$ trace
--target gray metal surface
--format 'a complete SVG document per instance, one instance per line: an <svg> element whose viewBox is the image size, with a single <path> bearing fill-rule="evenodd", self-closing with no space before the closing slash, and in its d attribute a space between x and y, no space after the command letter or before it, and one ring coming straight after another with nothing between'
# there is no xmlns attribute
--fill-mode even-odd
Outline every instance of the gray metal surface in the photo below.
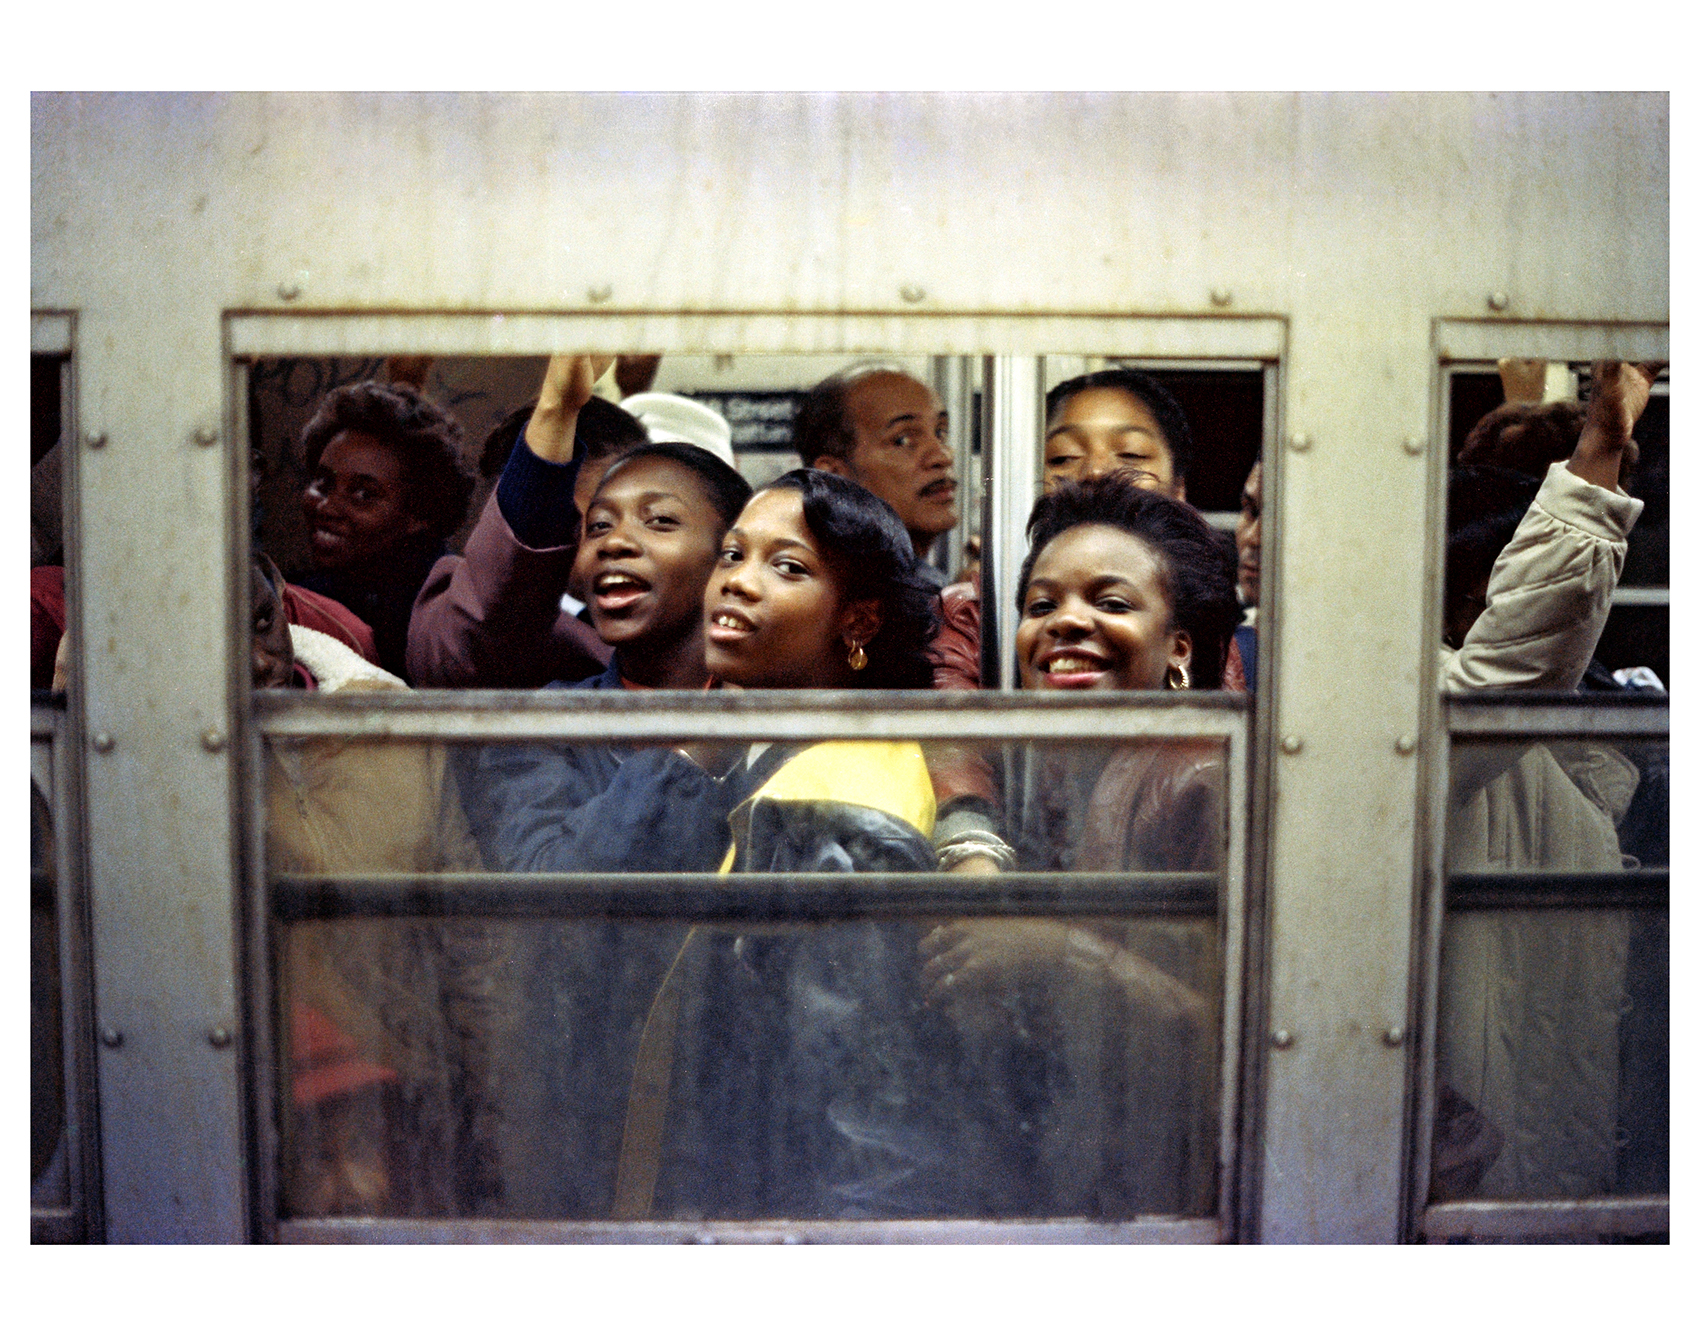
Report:
<svg viewBox="0 0 1700 1336"><path fill-rule="evenodd" d="M1448 1203L1429 1207L1422 1215L1422 1235L1431 1243L1473 1239L1489 1239L1516 1242L1579 1239L1602 1236L1630 1236L1670 1232L1670 1205L1668 1196L1597 1198L1557 1201L1507 1202L1476 1201Z"/></svg>
<svg viewBox="0 0 1700 1336"><path fill-rule="evenodd" d="M1618 737L1656 737L1670 734L1670 709L1668 697L1649 693L1599 694L1562 694L1485 693L1471 696L1455 695L1444 698L1446 725L1454 739L1530 738L1577 736Z"/></svg>
<svg viewBox="0 0 1700 1336"><path fill-rule="evenodd" d="M786 741L846 739L1049 741L1230 736L1247 707L1245 698L1228 693L1092 693L1090 701L1026 694L858 692L620 693L559 692L420 692L337 695L266 690L252 694L259 730L267 737L361 736L478 741L545 739L593 741Z"/></svg>
<svg viewBox="0 0 1700 1336"><path fill-rule="evenodd" d="M1267 1023L1297 1036L1261 1073L1260 1238L1383 1241L1399 1237L1408 1067L1379 1037L1411 1014L1413 907L1424 893L1416 852L1437 728L1431 709L1438 466L1403 443L1437 441L1433 372L1450 358L1660 356L1669 348L1669 98L1663 94L1196 95L34 95L31 106L31 308L76 319L77 429L107 442L82 454L79 624L87 731L114 741L88 757L88 863L103 1022L130 1037L100 1058L111 1238L246 1237L239 1044L215 1054L200 1038L237 1012L234 764L199 747L205 729L234 733L237 436L224 357L273 352L546 352L557 348L1279 359L1281 435L1310 443L1272 465L1265 585L1280 626L1259 728L1303 745L1271 756ZM612 143L646 145L643 171L584 172ZM894 211L888 201L911 194L938 206ZM534 217L573 219L569 241Z"/></svg>
<svg viewBox="0 0 1700 1336"><path fill-rule="evenodd" d="M286 1220L278 1225L279 1242L290 1244L398 1244L402 1243L613 1244L656 1243L691 1244L1203 1244L1220 1242L1221 1233L1216 1221L1152 1218L1113 1223L1078 1221L1038 1222L992 1222L936 1220L896 1221L675 1222L613 1223L537 1221L374 1220L370 1219Z"/></svg>

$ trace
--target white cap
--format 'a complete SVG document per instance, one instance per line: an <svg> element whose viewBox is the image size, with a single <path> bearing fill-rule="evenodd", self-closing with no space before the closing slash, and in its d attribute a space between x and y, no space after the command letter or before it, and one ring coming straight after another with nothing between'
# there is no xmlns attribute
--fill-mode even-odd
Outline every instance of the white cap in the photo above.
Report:
<svg viewBox="0 0 1700 1336"><path fill-rule="evenodd" d="M638 419L652 442L681 442L696 445L715 455L730 466L736 467L731 445L731 428L724 417L706 406L683 396L668 393L648 392L625 397L619 406Z"/></svg>

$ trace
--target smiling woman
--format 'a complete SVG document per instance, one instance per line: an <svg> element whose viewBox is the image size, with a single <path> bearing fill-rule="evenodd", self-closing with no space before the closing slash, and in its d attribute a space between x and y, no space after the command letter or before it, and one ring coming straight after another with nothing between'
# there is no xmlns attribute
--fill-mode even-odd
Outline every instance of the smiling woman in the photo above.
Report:
<svg viewBox="0 0 1700 1336"><path fill-rule="evenodd" d="M300 499L316 569L297 582L345 605L372 627L381 666L405 679L407 630L414 599L445 543L464 518L473 488L472 476L460 457L462 430L454 418L407 385L369 382L339 387L327 395L303 433L303 452L310 477Z"/></svg>

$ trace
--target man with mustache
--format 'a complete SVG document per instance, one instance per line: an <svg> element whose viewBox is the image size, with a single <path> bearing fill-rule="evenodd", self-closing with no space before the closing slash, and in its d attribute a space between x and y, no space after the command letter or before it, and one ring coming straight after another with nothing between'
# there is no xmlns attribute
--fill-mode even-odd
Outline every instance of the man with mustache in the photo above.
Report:
<svg viewBox="0 0 1700 1336"><path fill-rule="evenodd" d="M859 483L893 507L908 533L916 555L924 562L938 538L958 524L954 458L948 443L949 418L933 389L896 368L872 365L852 368L827 378L811 389L797 413L793 438L800 458L807 465Z"/></svg>

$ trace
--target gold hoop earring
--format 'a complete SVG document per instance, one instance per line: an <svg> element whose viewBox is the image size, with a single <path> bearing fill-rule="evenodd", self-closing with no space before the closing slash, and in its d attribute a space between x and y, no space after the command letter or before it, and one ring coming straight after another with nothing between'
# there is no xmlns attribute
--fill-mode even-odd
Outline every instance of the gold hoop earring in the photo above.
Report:
<svg viewBox="0 0 1700 1336"><path fill-rule="evenodd" d="M867 666L868 658L859 640L851 638L849 642L850 646L850 653L848 657L848 663L853 671L861 671Z"/></svg>
<svg viewBox="0 0 1700 1336"><path fill-rule="evenodd" d="M1179 664L1171 664L1165 675L1165 685L1170 689L1185 690L1190 688L1190 678L1186 666Z"/></svg>

